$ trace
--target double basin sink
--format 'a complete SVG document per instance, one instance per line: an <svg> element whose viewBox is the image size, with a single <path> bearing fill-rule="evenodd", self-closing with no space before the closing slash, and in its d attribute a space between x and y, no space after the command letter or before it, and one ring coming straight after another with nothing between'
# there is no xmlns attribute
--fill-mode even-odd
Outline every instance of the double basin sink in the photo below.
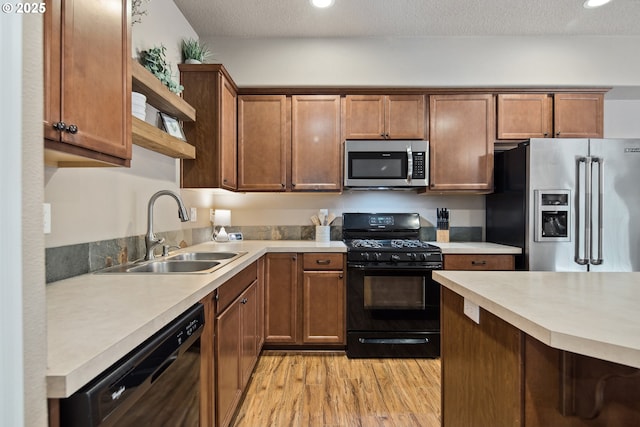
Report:
<svg viewBox="0 0 640 427"><path fill-rule="evenodd" d="M196 273L203 274L210 273L234 261L238 258L246 254L248 252L186 252L167 256L153 260L145 261L138 261L131 263L107 268L96 272L100 274L105 273L132 273L163 274L176 273L180 274L191 273Z"/></svg>

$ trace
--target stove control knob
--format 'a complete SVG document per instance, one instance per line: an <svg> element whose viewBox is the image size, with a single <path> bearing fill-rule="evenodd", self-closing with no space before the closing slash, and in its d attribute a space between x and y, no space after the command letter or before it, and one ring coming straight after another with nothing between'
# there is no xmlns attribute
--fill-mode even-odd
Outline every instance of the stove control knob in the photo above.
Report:
<svg viewBox="0 0 640 427"><path fill-rule="evenodd" d="M397 254L392 254L391 257L390 256L392 262L398 262L400 260L400 256Z"/></svg>
<svg viewBox="0 0 640 427"><path fill-rule="evenodd" d="M408 259L413 261L417 260L418 255L414 253L407 253L407 255Z"/></svg>
<svg viewBox="0 0 640 427"><path fill-rule="evenodd" d="M369 258L369 253L367 252L365 252L360 255L362 255L362 259L366 261L368 261L370 257Z"/></svg>
<svg viewBox="0 0 640 427"><path fill-rule="evenodd" d="M380 261L381 257L381 253L374 253L373 256L375 261Z"/></svg>
<svg viewBox="0 0 640 427"><path fill-rule="evenodd" d="M422 253L421 255L421 259L422 261L426 261L427 259L427 253Z"/></svg>

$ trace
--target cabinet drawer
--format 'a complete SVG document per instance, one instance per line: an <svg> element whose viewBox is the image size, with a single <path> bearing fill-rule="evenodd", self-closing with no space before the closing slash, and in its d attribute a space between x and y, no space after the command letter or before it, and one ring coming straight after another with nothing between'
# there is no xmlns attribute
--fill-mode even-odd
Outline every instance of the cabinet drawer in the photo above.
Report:
<svg viewBox="0 0 640 427"><path fill-rule="evenodd" d="M343 253L305 253L303 257L303 266L304 270L343 270Z"/></svg>
<svg viewBox="0 0 640 427"><path fill-rule="evenodd" d="M444 270L512 270L515 268L513 255L486 255L477 254L473 255L444 255Z"/></svg>
<svg viewBox="0 0 640 427"><path fill-rule="evenodd" d="M217 290L216 313L219 314L230 304L248 287L257 279L257 261L256 261L237 274L218 288Z"/></svg>

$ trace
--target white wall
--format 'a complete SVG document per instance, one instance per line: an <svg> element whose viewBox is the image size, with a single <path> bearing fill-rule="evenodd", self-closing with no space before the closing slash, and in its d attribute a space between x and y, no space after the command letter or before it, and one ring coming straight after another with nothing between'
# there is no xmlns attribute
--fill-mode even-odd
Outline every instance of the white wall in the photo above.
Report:
<svg viewBox="0 0 640 427"><path fill-rule="evenodd" d="M202 40L213 50L214 62L223 62L238 86L416 86L425 87L566 86L640 86L640 57L634 54L640 44L640 37L437 37L415 38L344 38L250 39L207 38Z"/></svg>
<svg viewBox="0 0 640 427"><path fill-rule="evenodd" d="M0 70L0 81L5 82L0 88L0 112L4 122L11 124L5 128L0 149L0 197L3 207L0 217L0 339L2 349L0 354L0 426L47 426L47 416L45 375L46 369L46 320L44 262L44 241L42 231L42 202L43 198L42 179L43 158L42 131L42 18L37 15L2 14L0 18L0 49L3 53L3 64Z"/></svg>

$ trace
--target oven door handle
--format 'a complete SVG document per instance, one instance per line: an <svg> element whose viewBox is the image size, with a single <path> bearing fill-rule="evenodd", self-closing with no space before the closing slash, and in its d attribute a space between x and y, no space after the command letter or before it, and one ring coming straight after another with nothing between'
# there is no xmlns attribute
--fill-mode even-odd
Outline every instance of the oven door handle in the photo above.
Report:
<svg viewBox="0 0 640 427"><path fill-rule="evenodd" d="M358 341L362 344L403 344L407 345L424 344L429 342L429 338L359 338Z"/></svg>

